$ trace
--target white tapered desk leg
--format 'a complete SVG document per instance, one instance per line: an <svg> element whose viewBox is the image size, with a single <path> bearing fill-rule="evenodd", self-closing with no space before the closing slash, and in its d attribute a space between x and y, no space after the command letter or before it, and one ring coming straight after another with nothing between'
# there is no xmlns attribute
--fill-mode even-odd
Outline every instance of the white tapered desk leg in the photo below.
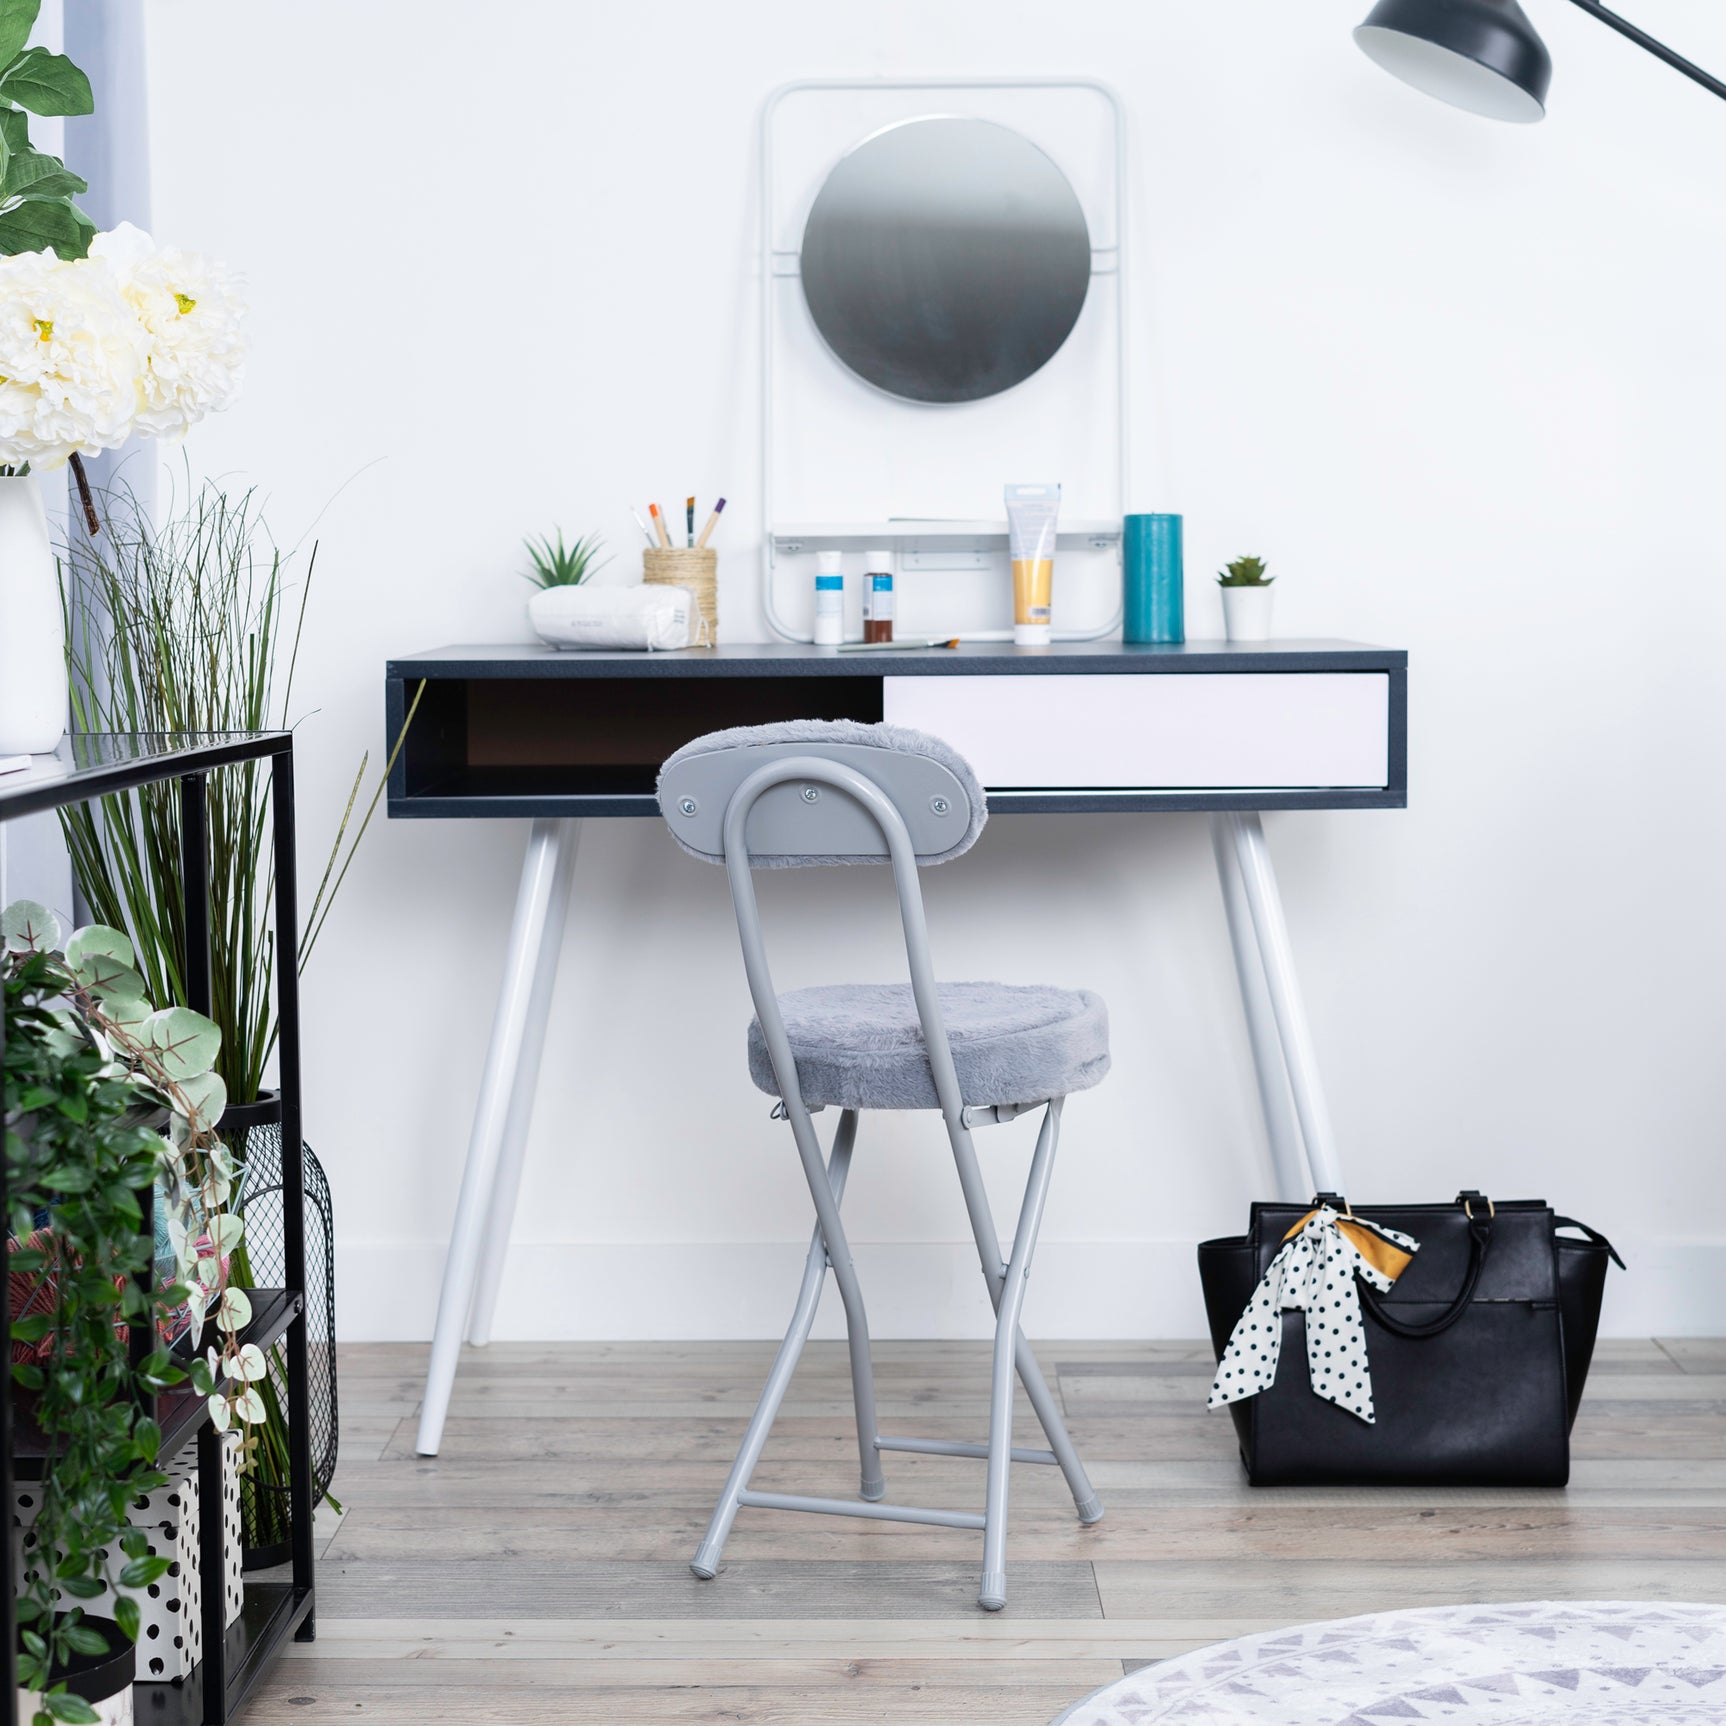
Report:
<svg viewBox="0 0 1726 1726"><path fill-rule="evenodd" d="M518 1077L540 970L555 963L555 952L548 954L546 938L562 854L570 839L564 822L545 818L533 822L513 916L507 959L493 1023L447 1255L416 1446L419 1455L437 1454L472 1298L481 1239Z"/></svg>
<svg viewBox="0 0 1726 1726"><path fill-rule="evenodd" d="M1266 1130L1277 1197L1287 1202L1301 1201L1311 1194L1298 1120L1295 1114L1264 967L1227 815L1211 816L1213 849Z"/></svg>
<svg viewBox="0 0 1726 1726"><path fill-rule="evenodd" d="M554 989L582 827L581 820L571 819L560 824L565 830L560 845L513 1091L506 1118L481 1249L466 1340L477 1347L489 1344L519 1194L545 1036Z"/></svg>
<svg viewBox="0 0 1726 1726"><path fill-rule="evenodd" d="M1312 1191L1344 1191L1339 1159L1296 975L1281 899L1258 813L1228 813L1219 817L1228 826L1256 936L1305 1151Z"/></svg>

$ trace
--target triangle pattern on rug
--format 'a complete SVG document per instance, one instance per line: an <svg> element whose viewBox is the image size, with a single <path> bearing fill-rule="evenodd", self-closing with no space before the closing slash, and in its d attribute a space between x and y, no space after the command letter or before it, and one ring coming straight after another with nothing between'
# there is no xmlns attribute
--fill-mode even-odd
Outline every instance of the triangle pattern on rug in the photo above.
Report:
<svg viewBox="0 0 1726 1726"><path fill-rule="evenodd" d="M1603 1668L1597 1669L1600 1675L1633 1688L1639 1686L1652 1669L1648 1668Z"/></svg>

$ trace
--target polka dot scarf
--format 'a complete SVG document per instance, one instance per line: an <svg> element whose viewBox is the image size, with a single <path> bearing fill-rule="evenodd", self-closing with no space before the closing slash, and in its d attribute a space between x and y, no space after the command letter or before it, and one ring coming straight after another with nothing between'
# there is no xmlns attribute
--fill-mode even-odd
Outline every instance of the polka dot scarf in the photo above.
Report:
<svg viewBox="0 0 1726 1726"><path fill-rule="evenodd" d="M1254 1395L1275 1382L1281 1349L1283 1310L1304 1310L1309 1377L1313 1391L1371 1424L1375 1421L1363 1323L1355 1280L1358 1275L1381 1293L1389 1290L1419 1247L1409 1236L1322 1205L1293 1226L1234 1329L1211 1389L1208 1405L1212 1410Z"/></svg>

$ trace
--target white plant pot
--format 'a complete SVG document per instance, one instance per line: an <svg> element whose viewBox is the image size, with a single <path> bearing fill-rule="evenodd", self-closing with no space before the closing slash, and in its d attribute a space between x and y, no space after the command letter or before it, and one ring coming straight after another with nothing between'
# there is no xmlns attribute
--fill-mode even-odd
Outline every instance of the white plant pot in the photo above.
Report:
<svg viewBox="0 0 1726 1726"><path fill-rule="evenodd" d="M101 1726L135 1726L134 1690L129 1686L109 1697L92 1705ZM16 1691L16 1726L30 1726L36 1714L46 1708L45 1700L37 1693L20 1689Z"/></svg>
<svg viewBox="0 0 1726 1726"><path fill-rule="evenodd" d="M1269 584L1251 586L1219 586L1223 606L1226 637L1230 642L1247 642L1269 640L1271 633L1273 587Z"/></svg>
<svg viewBox="0 0 1726 1726"><path fill-rule="evenodd" d="M60 592L38 481L32 476L0 476L0 755L46 753L54 750L66 729L68 698Z"/></svg>

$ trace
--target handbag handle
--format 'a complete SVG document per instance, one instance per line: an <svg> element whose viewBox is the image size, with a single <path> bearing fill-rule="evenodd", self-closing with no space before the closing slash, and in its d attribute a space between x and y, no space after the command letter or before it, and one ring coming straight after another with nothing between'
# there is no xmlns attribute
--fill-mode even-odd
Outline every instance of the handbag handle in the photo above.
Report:
<svg viewBox="0 0 1726 1726"><path fill-rule="evenodd" d="M1363 1281L1359 1281L1358 1292L1362 1304L1380 1324L1395 1334L1410 1339L1426 1339L1441 1334L1453 1326L1464 1314L1471 1303L1482 1273L1491 1242L1493 1218L1489 1209L1486 1215L1474 1214L1471 1205L1465 1204L1464 1209L1469 1221L1470 1261L1461 1290L1449 1308L1437 1317L1423 1323L1413 1323L1393 1317L1376 1291Z"/></svg>
<svg viewBox="0 0 1726 1726"><path fill-rule="evenodd" d="M1604 1249L1612 1261L1622 1270L1627 1268L1623 1260L1608 1238L1598 1231L1574 1218L1558 1216L1554 1218L1554 1229L1575 1228L1588 1238L1591 1243Z"/></svg>

